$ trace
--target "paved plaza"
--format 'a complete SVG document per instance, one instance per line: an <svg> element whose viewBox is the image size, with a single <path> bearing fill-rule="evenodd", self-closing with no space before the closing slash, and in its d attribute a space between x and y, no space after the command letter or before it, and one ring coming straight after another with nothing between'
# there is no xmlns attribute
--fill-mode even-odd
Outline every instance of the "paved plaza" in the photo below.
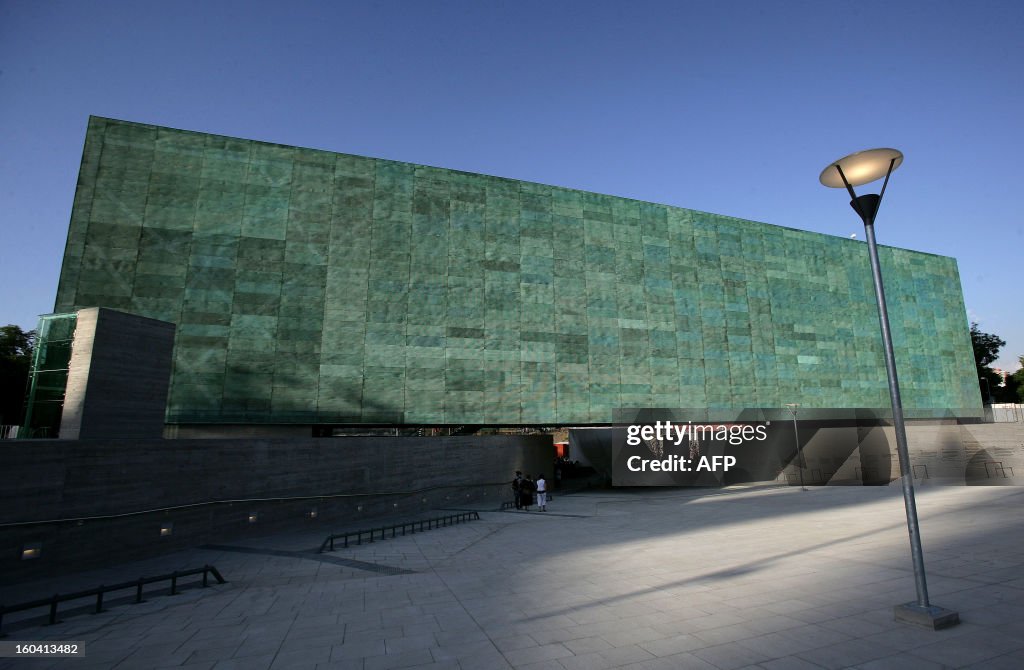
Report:
<svg viewBox="0 0 1024 670"><path fill-rule="evenodd" d="M285 534L191 550L127 566L108 574L95 572L6 591L1 597L35 596L213 563L229 583L112 607L102 614L72 613L55 626L5 618L8 640L75 640L85 643L85 659L0 660L0 668L131 668L381 670L392 668L522 670L805 668L1024 668L1024 489L1015 487L922 487L917 492L932 602L960 612L962 624L936 633L893 621L892 607L915 598L903 504L898 487L825 487L806 490L765 485L713 490L607 490L555 496L548 513L482 510L479 521L318 555L314 550L332 527L325 522L322 533Z"/></svg>

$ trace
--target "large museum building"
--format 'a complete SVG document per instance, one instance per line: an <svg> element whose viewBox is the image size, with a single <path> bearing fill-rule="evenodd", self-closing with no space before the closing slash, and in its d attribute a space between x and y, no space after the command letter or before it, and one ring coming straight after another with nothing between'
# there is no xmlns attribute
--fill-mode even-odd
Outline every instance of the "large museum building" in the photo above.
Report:
<svg viewBox="0 0 1024 670"><path fill-rule="evenodd" d="M97 306L174 324L165 423L171 427L279 426L305 431L341 426L607 426L619 408L749 408L798 403L807 408L886 407L889 399L867 250L862 242L687 209L479 174L93 117L89 122L54 312L43 318L41 348L50 352L37 361L30 405L37 426L59 417L77 312ZM908 409L981 407L956 261L950 258L884 246L881 256L904 403ZM134 352L125 368L146 357Z"/></svg>

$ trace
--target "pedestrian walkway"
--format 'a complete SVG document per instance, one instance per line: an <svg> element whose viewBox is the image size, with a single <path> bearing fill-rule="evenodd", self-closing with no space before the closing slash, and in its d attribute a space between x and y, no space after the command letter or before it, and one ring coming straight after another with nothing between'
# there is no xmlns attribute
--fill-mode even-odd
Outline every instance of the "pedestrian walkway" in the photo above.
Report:
<svg viewBox="0 0 1024 670"><path fill-rule="evenodd" d="M1024 662L1024 489L1013 487L938 487L919 489L918 502L932 602L960 612L962 624L937 633L893 621L892 607L915 598L903 504L898 487L822 487L803 492L796 488L758 486L711 490L645 489L596 491L556 496L548 514L486 510L478 521L317 555L315 549L332 528L325 522L322 533L283 534L190 550L118 569L120 578L215 564L229 583L112 607L103 613L74 615L51 627L11 620L8 640L75 640L85 644L85 659L0 659L0 668L133 668L379 670L398 668L473 670L532 670L804 668L1021 668ZM36 598L60 589L93 587L115 574L92 572L37 586ZM9 603L11 588L0 594Z"/></svg>

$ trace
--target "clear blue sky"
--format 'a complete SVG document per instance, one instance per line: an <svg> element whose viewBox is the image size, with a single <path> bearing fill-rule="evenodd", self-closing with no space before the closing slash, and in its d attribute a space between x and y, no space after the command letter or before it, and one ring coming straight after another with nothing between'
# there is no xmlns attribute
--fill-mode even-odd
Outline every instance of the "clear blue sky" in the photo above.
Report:
<svg viewBox="0 0 1024 670"><path fill-rule="evenodd" d="M1024 116L1024 2L840 2L836 1L610 2L215 2L45 2L0 0L0 322L34 328L37 315L52 309L88 114L472 171L647 200L842 236L864 233L843 192L819 186L817 175L827 163L857 149L892 146L905 152L905 165L894 175L876 226L879 242L957 258L970 319L1007 340L1000 363L1012 369L1024 349L1021 187Z"/></svg>

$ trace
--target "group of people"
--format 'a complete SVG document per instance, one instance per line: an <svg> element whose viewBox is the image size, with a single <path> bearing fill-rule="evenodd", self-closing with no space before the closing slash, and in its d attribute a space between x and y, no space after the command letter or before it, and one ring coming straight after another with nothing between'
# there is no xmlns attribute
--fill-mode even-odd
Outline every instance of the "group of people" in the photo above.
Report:
<svg viewBox="0 0 1024 670"><path fill-rule="evenodd" d="M522 472L517 470L511 484L517 510L529 510L530 506L534 504L534 498L536 494L536 504L540 512L546 512L547 496L547 482L542 474L535 480L529 475L524 476Z"/></svg>

